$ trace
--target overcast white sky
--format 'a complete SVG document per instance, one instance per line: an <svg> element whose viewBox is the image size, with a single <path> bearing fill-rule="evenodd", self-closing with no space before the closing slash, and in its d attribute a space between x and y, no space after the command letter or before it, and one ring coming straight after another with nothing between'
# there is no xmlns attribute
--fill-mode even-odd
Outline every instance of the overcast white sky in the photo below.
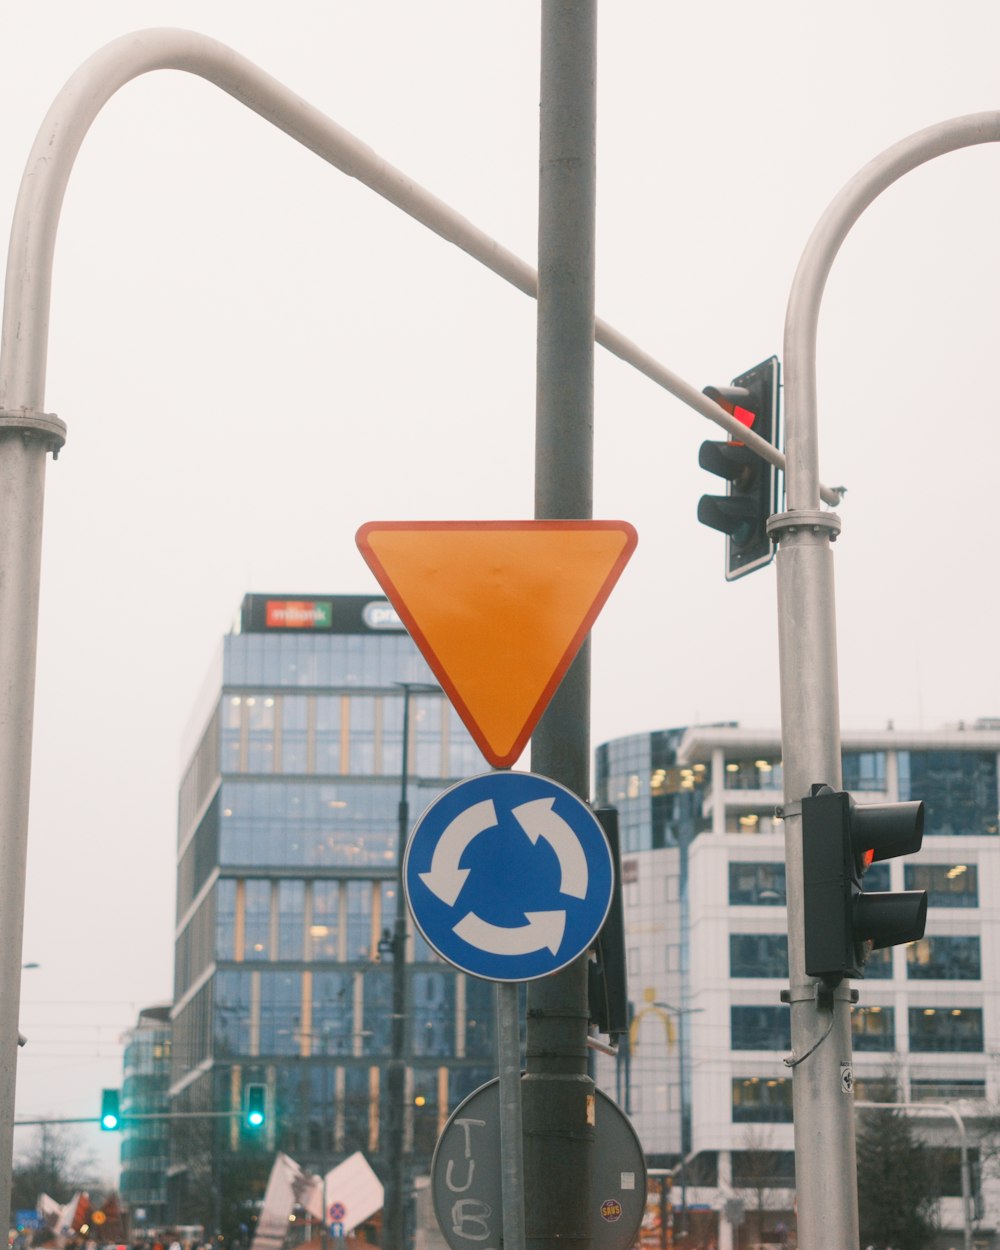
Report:
<svg viewBox="0 0 1000 1250"><path fill-rule="evenodd" d="M363 592L375 586L353 543L364 520L531 517L535 351L534 303L210 86L185 74L158 73L125 87L94 123L69 184L57 246L46 407L69 424L68 446L48 473L26 930L22 1022L18 1114L97 1115L99 1088L120 1082L119 1036L140 1007L171 995L175 817L181 732L209 660L246 590ZM785 304L798 257L820 213L854 171L898 138L948 117L1000 107L1000 9L990 0L848 3L604 0L599 47L598 312L693 384L719 383L781 349ZM989 146L944 157L888 191L849 236L828 285L820 327L821 477L849 487L836 554L843 726L918 728L1000 714L995 537L1000 150ZM6 70L0 78L0 233L6 236L25 159L46 109L72 71L105 42L142 26L187 26L234 46L521 256L536 258L539 13L528 0L120 0L32 0L0 15ZM715 430L644 378L597 353L595 515L632 521L640 546L595 630L593 740L707 719L778 726L774 568L728 586L722 576L722 537L696 524L695 503L710 481L697 467L697 444ZM108 1169L109 1142L83 1130Z"/></svg>

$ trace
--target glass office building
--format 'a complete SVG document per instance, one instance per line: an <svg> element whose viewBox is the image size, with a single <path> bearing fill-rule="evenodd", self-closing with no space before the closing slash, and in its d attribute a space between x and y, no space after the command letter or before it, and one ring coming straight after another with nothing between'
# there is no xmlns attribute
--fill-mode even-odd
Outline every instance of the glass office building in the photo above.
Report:
<svg viewBox="0 0 1000 1250"><path fill-rule="evenodd" d="M686 1222L699 1245L715 1240L719 1249L776 1241L795 1224L789 1012L780 995L789 982L784 828L777 812L785 797L779 732L726 723L622 737L597 748L596 800L618 806L632 1030L617 1059L597 1060L599 1082L630 1112L653 1166L674 1167L682 1154L697 1153L688 1171ZM1000 1099L995 1050L1000 1028L1000 911L1000 720L988 719L936 731L842 732L842 783L859 804L923 799L925 806L924 844L918 854L872 865L865 876L865 890L927 890L927 934L917 942L872 953L852 1012L854 1092L859 1100L951 1105L961 1113L973 1142ZM953 1120L930 1107L912 1109L916 1131L933 1152L940 1183L938 1250L959 1245L963 1226ZM976 1246L999 1245L1000 1184L989 1177L983 1184L984 1217L976 1226ZM747 1219L738 1232L724 1214L730 1198L743 1202ZM679 1183L674 1181L675 1231L681 1226Z"/></svg>
<svg viewBox="0 0 1000 1250"><path fill-rule="evenodd" d="M371 596L247 595L237 629L225 638L193 719L192 745L179 794L177 905L171 1106L176 1111L229 1112L172 1133L171 1217L191 1220L201 1192L224 1193L226 1169L247 1145L238 1112L247 1083L267 1084L269 1111L261 1154L282 1151L318 1174L359 1149L383 1176L386 1147L386 1083L392 1036L392 948L390 940L396 915L399 808L405 794L412 820L451 782L485 771L485 763L387 601ZM495 1072L492 985L461 974L438 959L407 920L406 1147L407 1174L427 1173L432 1148L451 1108ZM410 733L403 742L404 704Z"/></svg>
<svg viewBox="0 0 1000 1250"><path fill-rule="evenodd" d="M125 1037L121 1099L122 1124L120 1194L131 1212L134 1230L161 1229L166 1221L166 1180L169 1158L169 1122L161 1116L169 1109L171 1034L169 1005L157 1005L141 1009L136 1024Z"/></svg>

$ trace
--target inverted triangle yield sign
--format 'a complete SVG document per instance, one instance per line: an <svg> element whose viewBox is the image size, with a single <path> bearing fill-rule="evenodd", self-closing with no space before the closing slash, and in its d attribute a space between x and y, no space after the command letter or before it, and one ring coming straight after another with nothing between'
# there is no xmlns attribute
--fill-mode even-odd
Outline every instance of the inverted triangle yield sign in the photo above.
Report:
<svg viewBox="0 0 1000 1250"><path fill-rule="evenodd" d="M637 534L629 523L618 521L369 522L356 534L359 549L488 762L506 768L516 761L636 546Z"/></svg>

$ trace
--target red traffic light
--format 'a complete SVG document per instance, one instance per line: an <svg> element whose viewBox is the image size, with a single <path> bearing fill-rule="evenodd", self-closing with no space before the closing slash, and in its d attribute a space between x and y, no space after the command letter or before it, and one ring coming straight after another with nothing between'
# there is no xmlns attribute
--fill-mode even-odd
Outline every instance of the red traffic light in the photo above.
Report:
<svg viewBox="0 0 1000 1250"><path fill-rule="evenodd" d="M819 785L802 802L803 870L805 937L805 972L834 985L845 977L860 978L871 950L914 941L923 936L926 920L927 896L925 891L864 893L862 882L866 868L874 861L886 860L918 850L922 842L923 804L918 802L857 805L847 792L835 792L829 786Z"/></svg>

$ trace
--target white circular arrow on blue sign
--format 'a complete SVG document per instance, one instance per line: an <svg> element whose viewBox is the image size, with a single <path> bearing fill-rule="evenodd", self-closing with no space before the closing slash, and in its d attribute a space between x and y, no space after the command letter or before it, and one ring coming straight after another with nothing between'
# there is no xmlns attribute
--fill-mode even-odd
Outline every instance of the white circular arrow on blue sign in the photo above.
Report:
<svg viewBox="0 0 1000 1250"><path fill-rule="evenodd" d="M528 981L560 970L589 948L601 929L611 901L613 876L611 851L600 824L587 805L559 783L534 773L496 771L462 781L437 798L420 817L409 839L404 862L404 891L415 921L428 942L446 961L475 976L497 981Z"/></svg>

